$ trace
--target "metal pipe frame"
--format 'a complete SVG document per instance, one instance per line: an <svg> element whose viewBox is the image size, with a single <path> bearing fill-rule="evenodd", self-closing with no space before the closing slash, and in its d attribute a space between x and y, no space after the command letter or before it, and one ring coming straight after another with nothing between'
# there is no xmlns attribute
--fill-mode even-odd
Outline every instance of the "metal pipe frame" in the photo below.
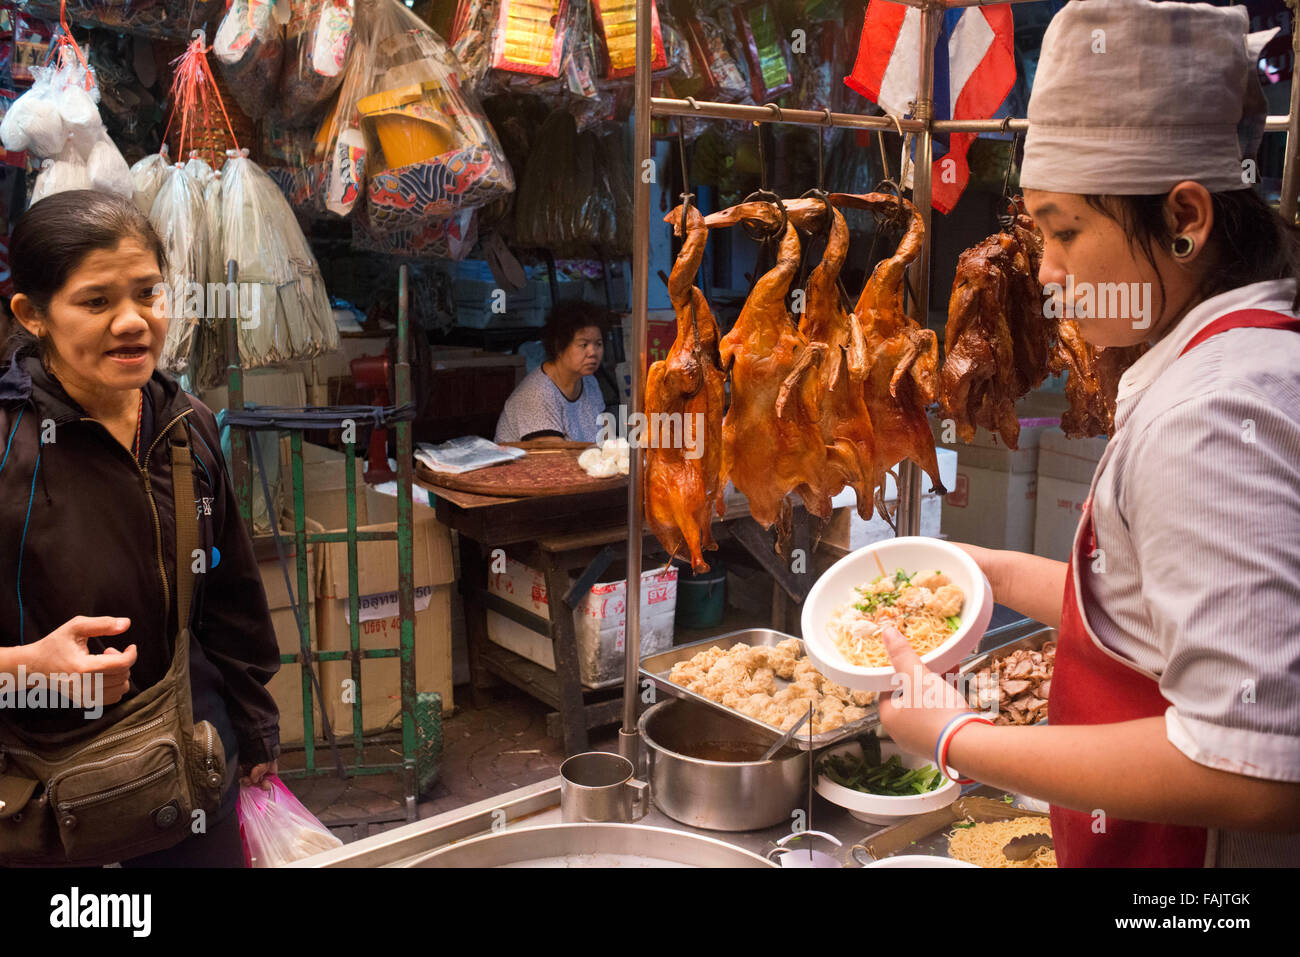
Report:
<svg viewBox="0 0 1300 957"><path fill-rule="evenodd" d="M1030 122L1025 118L1010 118L1005 121L1001 119L975 120L936 120L931 125L932 131L936 133L967 132L1005 132L1010 131L1027 132ZM1295 116L1300 121L1300 109L1296 109L1296 101L1300 96L1300 90L1292 93L1292 109L1289 115L1271 115L1265 118L1265 132L1291 132L1291 117ZM1289 141L1287 155L1290 156L1294 152ZM906 123L915 121L900 121ZM909 129L904 124L903 129Z"/></svg>
<svg viewBox="0 0 1300 957"><path fill-rule="evenodd" d="M644 366L648 319L648 275L650 244L650 174L654 172L651 133L651 0L636 0L634 96L635 124L633 152L636 165L634 173L633 296L633 330L634 354L627 357L630 366L631 406L629 417L643 412ZM619 753L630 761L635 769L640 767L640 756L637 706L640 652L640 576L642 557L643 514L642 499L642 467L643 451L634 443L629 451L627 567L623 720L619 735Z"/></svg>
<svg viewBox="0 0 1300 957"><path fill-rule="evenodd" d="M868 116L812 110L784 109L774 104L761 106L729 103L699 102L693 98L679 99L652 97L650 103L654 116L679 116L725 120L780 123L821 127L914 132L921 132L925 125L917 119L900 119L896 121L887 116Z"/></svg>

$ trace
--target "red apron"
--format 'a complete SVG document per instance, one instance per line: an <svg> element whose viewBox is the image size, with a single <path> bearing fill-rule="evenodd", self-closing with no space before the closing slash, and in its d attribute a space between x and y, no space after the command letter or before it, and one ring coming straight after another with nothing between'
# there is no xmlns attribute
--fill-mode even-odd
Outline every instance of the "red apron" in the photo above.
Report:
<svg viewBox="0 0 1300 957"><path fill-rule="evenodd" d="M1163 715L1170 704L1160 692L1158 682L1103 646L1088 625L1075 583L1076 570L1091 559L1097 547L1089 495L1077 533L1068 569L1050 699L1050 723L1058 726L1114 723ZM1058 863L1063 867L1200 867L1206 864L1208 835L1207 829L1123 820L1052 806L1049 813ZM1217 333L1236 328L1274 328L1300 332L1300 319L1268 310L1239 310L1212 321L1192 338L1180 356Z"/></svg>

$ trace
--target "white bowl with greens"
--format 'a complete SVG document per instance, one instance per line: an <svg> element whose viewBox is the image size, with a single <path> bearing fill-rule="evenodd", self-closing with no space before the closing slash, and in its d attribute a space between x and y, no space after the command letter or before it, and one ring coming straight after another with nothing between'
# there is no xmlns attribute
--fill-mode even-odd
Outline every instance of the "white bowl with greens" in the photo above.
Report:
<svg viewBox="0 0 1300 957"><path fill-rule="evenodd" d="M866 823L891 824L903 818L940 809L949 805L960 796L960 785L940 773L929 758L904 753L891 741L880 741L872 736L865 736L823 752L818 758L816 791L830 802L846 809L855 818Z"/></svg>

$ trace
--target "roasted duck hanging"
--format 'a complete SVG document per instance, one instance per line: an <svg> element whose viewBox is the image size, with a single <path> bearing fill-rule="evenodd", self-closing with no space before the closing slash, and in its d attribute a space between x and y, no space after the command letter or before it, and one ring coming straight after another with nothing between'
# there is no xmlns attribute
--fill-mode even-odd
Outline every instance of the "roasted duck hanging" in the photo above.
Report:
<svg viewBox="0 0 1300 957"><path fill-rule="evenodd" d="M900 205L907 222L906 231L894 254L878 263L864 287L853 310L863 332L869 372L863 386L872 426L876 457L871 483L883 497L886 473L902 459L911 459L929 475L934 491L945 491L940 479L936 450L926 410L936 396L937 336L903 311L903 287L906 269L919 256L925 232L921 214L906 200L887 194L835 194L830 195L832 205L879 211L899 211Z"/></svg>
<svg viewBox="0 0 1300 957"><path fill-rule="evenodd" d="M825 202L823 212L829 212L829 234L824 255L807 280L804 309L798 330L812 343L824 344L828 351L821 365L820 375L823 394L820 423L823 442L826 446L833 495L848 484L855 490L859 515L868 521L874 512L875 452L874 434L863 386L870 372L865 337L856 316L844 310L837 281L847 254L850 235L843 214Z"/></svg>
<svg viewBox="0 0 1300 957"><path fill-rule="evenodd" d="M772 203L756 203L745 213L781 230L776 265L757 280L733 329L721 341L722 368L731 374L731 404L723 423L723 481L730 480L748 499L752 517L765 528L777 523L783 536L791 529L792 507L786 495L797 491L810 513L823 518L830 515L832 492L827 466L827 453L821 431L821 364L829 349L822 343L810 344L793 323L784 300L800 266L800 244L794 224Z"/></svg>
<svg viewBox="0 0 1300 957"><path fill-rule="evenodd" d="M676 315L676 338L666 358L651 365L647 376L644 407L649 423L658 423L657 441L644 450L645 521L671 556L688 556L696 574L710 570L702 551L718 548L711 534L712 513L724 511L720 500L725 377L719 365L719 331L702 291L694 285L708 236L703 215L695 208L679 206L664 217L685 240L669 276L668 291Z"/></svg>
<svg viewBox="0 0 1300 957"><path fill-rule="evenodd" d="M945 330L945 360L940 375L940 401L944 415L954 420L959 438L970 443L978 425L998 433L1010 449L1018 448L1019 424L1015 409L1016 402L1045 379L1056 333L1056 321L1044 315L1043 299L1038 279L1043 247L1042 235L1020 205L1011 230L994 235L962 253L958 261Z"/></svg>
<svg viewBox="0 0 1300 957"><path fill-rule="evenodd" d="M1059 320L1059 335L1049 360L1049 371L1054 374L1069 372L1064 387L1071 406L1062 416L1061 428L1069 438L1077 438L1108 435L1114 430L1114 418L1119 381L1124 372L1148 347L1145 343L1130 347L1097 349L1081 338L1077 324L1072 320Z"/></svg>

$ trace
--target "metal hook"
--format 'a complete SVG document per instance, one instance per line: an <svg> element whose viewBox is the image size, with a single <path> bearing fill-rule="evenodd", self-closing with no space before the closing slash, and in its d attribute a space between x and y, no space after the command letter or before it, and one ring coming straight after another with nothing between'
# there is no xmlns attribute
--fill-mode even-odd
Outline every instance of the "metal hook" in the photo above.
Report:
<svg viewBox="0 0 1300 957"><path fill-rule="evenodd" d="M204 46L206 47L206 27L202 27L191 31L191 39L201 39Z"/></svg>
<svg viewBox="0 0 1300 957"><path fill-rule="evenodd" d="M832 113L829 107L825 107L823 110L824 114L824 124L829 129L833 128Z"/></svg>
<svg viewBox="0 0 1300 957"><path fill-rule="evenodd" d="M1000 131L1005 134L1008 130L1009 124L1012 118L1009 113L1002 121Z"/></svg>
<svg viewBox="0 0 1300 957"><path fill-rule="evenodd" d="M677 137L683 187L683 193L679 195L682 200L682 208L679 234L685 237L687 219L694 195L689 189L689 182L685 143L684 138L684 124L680 117L677 124Z"/></svg>
<svg viewBox="0 0 1300 957"><path fill-rule="evenodd" d="M695 111L699 111L701 108L700 104L697 102L693 96L688 96L684 99L691 107Z"/></svg>
<svg viewBox="0 0 1300 957"><path fill-rule="evenodd" d="M774 102L769 102L762 105L765 106L764 107L774 111L777 122L784 122L783 114L779 105Z"/></svg>

